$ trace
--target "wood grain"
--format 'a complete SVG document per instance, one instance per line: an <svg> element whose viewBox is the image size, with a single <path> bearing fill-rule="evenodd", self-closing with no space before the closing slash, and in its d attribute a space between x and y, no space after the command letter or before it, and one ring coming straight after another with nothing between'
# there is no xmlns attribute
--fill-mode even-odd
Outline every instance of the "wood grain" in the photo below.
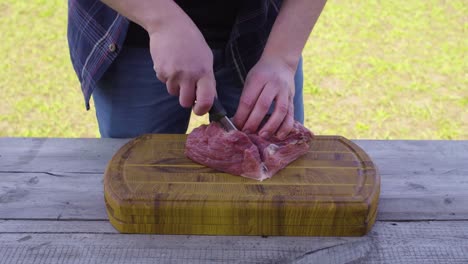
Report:
<svg viewBox="0 0 468 264"><path fill-rule="evenodd" d="M0 171L29 172L39 172L60 173L64 172L93 173L103 173L108 162L119 148L129 141L129 139L70 139L48 138L0 138ZM468 141L414 140L352 140L358 145L370 156L381 171L381 174L390 175L396 177L402 173L409 172L416 175L456 173L468 173L466 162L468 158Z"/></svg>
<svg viewBox="0 0 468 264"><path fill-rule="evenodd" d="M24 173L10 172L0 172L0 219L48 219L107 220L104 201L102 174L51 172L28 172ZM468 168L458 167L445 173L440 171L430 171L428 167L421 167L417 164L400 168L400 173L386 173L395 168L379 167L382 178L378 220L468 220L468 179ZM461 158L467 153L455 153L452 159ZM387 142L390 146L392 141Z"/></svg>
<svg viewBox="0 0 468 264"><path fill-rule="evenodd" d="M378 222L368 235L361 237L285 237L274 236L265 238L257 236L187 236L165 235L122 235L115 233L109 223L95 220L92 225L68 221L5 221L0 223L0 264L21 263L176 263L293 263L297 264L308 263L414 263L418 264L435 263L468 263L468 221L420 222Z"/></svg>
<svg viewBox="0 0 468 264"><path fill-rule="evenodd" d="M377 221L370 233L362 237L288 237L220 236L121 235L108 223L104 204L102 176L105 166L115 152L129 140L121 139L66 139L0 138L0 263L200 263L417 263L468 263L468 209L468 163L468 141L357 140L353 141L366 151L378 166L382 177L381 196ZM424 221L430 219L438 221Z"/></svg>
<svg viewBox="0 0 468 264"><path fill-rule="evenodd" d="M127 139L79 139L53 138L0 138L0 171L33 172L43 172L58 173L65 172L96 173L103 173L107 163L118 149L129 140Z"/></svg>
<svg viewBox="0 0 468 264"><path fill-rule="evenodd" d="M372 161L365 152L352 142L342 137L316 136L310 144L310 151L276 174L273 178L261 182L250 179L219 172L190 161L184 154L186 135L164 135L148 134L134 139L119 149L107 166L104 178L104 190L109 218L112 224L121 232L128 233L253 235L316 235L327 236L364 235L371 227L375 220L380 188L380 178Z"/></svg>

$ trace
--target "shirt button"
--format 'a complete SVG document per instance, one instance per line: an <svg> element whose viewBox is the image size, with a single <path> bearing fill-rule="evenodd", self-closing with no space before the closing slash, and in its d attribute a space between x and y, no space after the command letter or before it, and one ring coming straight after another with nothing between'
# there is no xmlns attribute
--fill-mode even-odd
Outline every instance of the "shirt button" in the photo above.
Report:
<svg viewBox="0 0 468 264"><path fill-rule="evenodd" d="M109 44L108 48L110 52L115 52L116 50L116 44L112 43L113 44Z"/></svg>

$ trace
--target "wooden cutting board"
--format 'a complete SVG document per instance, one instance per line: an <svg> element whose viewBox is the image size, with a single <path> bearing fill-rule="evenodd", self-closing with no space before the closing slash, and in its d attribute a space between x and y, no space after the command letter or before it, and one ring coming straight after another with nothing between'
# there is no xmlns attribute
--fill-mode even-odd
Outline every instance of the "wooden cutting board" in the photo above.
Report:
<svg viewBox="0 0 468 264"><path fill-rule="evenodd" d="M309 152L269 179L262 182L219 172L193 162L184 156L185 135L148 134L137 138L124 145L114 156L109 163L104 176L104 192L109 220L118 231L125 233L192 234L221 235L276 235L299 236L359 236L367 233L375 221L380 190L380 177L374 164L366 153L354 143L340 136L316 136L311 143Z"/></svg>

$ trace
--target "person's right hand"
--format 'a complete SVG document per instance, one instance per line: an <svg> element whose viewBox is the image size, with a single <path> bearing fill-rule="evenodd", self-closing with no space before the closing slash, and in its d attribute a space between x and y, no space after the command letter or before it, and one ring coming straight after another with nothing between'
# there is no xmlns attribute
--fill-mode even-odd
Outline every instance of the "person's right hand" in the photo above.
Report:
<svg viewBox="0 0 468 264"><path fill-rule="evenodd" d="M159 25L156 29L149 33L150 37L150 50L158 80L165 82L170 95L179 96L179 101L181 106L187 108L193 107L194 113L198 115L204 115L210 110L216 93L216 87L213 69L213 54L206 42L202 34L188 16L180 16L170 21L165 21Z"/></svg>

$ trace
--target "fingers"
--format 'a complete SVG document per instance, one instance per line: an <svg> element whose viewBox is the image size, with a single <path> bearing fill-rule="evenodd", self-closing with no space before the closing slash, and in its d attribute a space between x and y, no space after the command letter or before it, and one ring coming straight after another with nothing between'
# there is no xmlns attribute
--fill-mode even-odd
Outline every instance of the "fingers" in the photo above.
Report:
<svg viewBox="0 0 468 264"><path fill-rule="evenodd" d="M200 116L206 114L210 110L216 95L216 83L213 72L209 72L211 73L206 74L196 82L196 102L193 110L195 114Z"/></svg>
<svg viewBox="0 0 468 264"><path fill-rule="evenodd" d="M174 96L179 96L180 90L179 81L177 79L173 78L170 79L166 81L166 85L168 93Z"/></svg>
<svg viewBox="0 0 468 264"><path fill-rule="evenodd" d="M249 116L243 128L244 131L253 132L257 131L260 124L265 117L273 102L278 92L278 88L275 86L267 84L262 91L256 102L254 107ZM271 132L267 130L264 130L264 137L269 137Z"/></svg>
<svg viewBox="0 0 468 264"><path fill-rule="evenodd" d="M294 124L294 106L292 100L292 96L290 96L290 101L287 114L286 115L280 127L277 132L277 136L279 139L283 139L286 138L293 128Z"/></svg>
<svg viewBox="0 0 468 264"><path fill-rule="evenodd" d="M158 79L165 79L168 93L174 96L179 96L179 102L182 107L188 108L192 107L196 115L205 115L211 108L216 92L216 83L213 72L209 72L204 74L197 80L191 76L184 77L179 74L175 75L171 78L167 79L161 75L158 75Z"/></svg>
<svg viewBox="0 0 468 264"><path fill-rule="evenodd" d="M280 89L275 99L275 106L274 110L272 114L266 123L261 129L258 134L263 137L267 138L274 134L283 123L287 114L289 110L289 106L292 105L292 101L286 89Z"/></svg>
<svg viewBox="0 0 468 264"><path fill-rule="evenodd" d="M244 127L250 115L256 104L257 100L263 89L264 83L256 80L252 78L247 78L243 91L241 95L239 105L237 110L233 118L233 122L235 123L236 127L247 132L256 132L254 131L246 131Z"/></svg>
<svg viewBox="0 0 468 264"><path fill-rule="evenodd" d="M185 81L180 83L179 100L180 105L185 108L191 108L194 104L196 95L195 90L195 84L194 82L189 80L190 81ZM168 90L169 92L169 88L168 86Z"/></svg>
<svg viewBox="0 0 468 264"><path fill-rule="evenodd" d="M154 65L153 68L156 73L157 80L158 78L161 82L166 83L167 83L168 79L167 75L165 73L158 71L156 71L156 67Z"/></svg>
<svg viewBox="0 0 468 264"><path fill-rule="evenodd" d="M233 119L234 122L238 128L247 133L255 133L268 112L273 102L275 102L275 108L270 118L258 133L262 137L267 138L275 134L279 137L285 138L291 130L294 122L293 115L294 111L291 90L286 83L266 80L260 76L255 76L247 79L239 104L238 109Z"/></svg>

